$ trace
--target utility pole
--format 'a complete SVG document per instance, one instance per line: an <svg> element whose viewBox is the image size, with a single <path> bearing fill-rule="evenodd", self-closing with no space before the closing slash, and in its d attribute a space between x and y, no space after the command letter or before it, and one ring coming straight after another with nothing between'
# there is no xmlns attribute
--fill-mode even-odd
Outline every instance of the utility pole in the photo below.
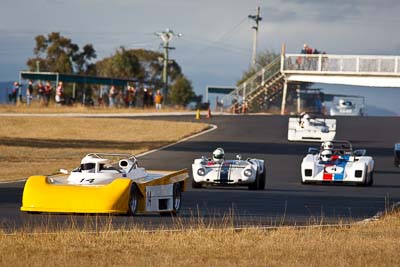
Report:
<svg viewBox="0 0 400 267"><path fill-rule="evenodd" d="M171 46L170 48L169 43L172 39L175 36L180 37L183 35L180 33L176 34L171 30L167 28L165 31L161 32L157 32L154 34L158 36L162 39L163 43L164 52L163 63L163 82L164 86L163 91L164 101L167 102L168 92L168 72L169 54L169 50L172 50L176 48L172 47Z"/></svg>
<svg viewBox="0 0 400 267"><path fill-rule="evenodd" d="M257 44L257 38L259 23L262 19L262 17L260 17L260 7L257 7L257 14L255 15L248 15L248 18L252 19L255 21L256 25L251 28L254 29L253 38L253 45L252 62L252 66L254 69L256 62Z"/></svg>

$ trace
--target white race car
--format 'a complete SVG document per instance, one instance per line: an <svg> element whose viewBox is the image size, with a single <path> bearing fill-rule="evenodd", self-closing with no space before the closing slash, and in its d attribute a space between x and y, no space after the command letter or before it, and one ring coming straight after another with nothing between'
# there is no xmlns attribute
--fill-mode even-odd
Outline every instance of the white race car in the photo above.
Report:
<svg viewBox="0 0 400 267"><path fill-rule="evenodd" d="M228 185L238 185L247 186L251 190L262 190L265 188L266 178L266 173L264 160L258 159L250 159L242 160L240 155L237 155L237 160L225 160L223 157L216 159L213 154L213 159L209 159L204 156L198 159L195 159L192 165L193 182L192 183L193 188L199 188L205 185L219 185L223 186Z"/></svg>
<svg viewBox="0 0 400 267"><path fill-rule="evenodd" d="M288 140L291 141L329 141L334 140L336 133L336 119L332 119L318 118L305 113L296 118L289 118L288 131Z"/></svg>
<svg viewBox="0 0 400 267"><path fill-rule="evenodd" d="M365 101L363 97L345 97L337 98L339 97L334 97L332 103L332 105L330 109L330 115L333 116L364 116Z"/></svg>
<svg viewBox="0 0 400 267"><path fill-rule="evenodd" d="M301 181L303 184L308 183L322 183L326 182L333 183L343 183L358 184L370 186L373 184L374 162L373 158L369 156L365 156L366 152L365 148L353 151L351 144L347 141L333 141L323 143L320 149L314 148L309 148L308 154L304 158L301 164L301 173L302 177Z"/></svg>

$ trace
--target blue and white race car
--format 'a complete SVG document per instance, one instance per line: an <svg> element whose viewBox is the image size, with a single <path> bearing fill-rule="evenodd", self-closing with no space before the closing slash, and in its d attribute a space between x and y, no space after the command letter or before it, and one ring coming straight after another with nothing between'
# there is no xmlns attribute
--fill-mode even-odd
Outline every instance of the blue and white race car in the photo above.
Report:
<svg viewBox="0 0 400 267"><path fill-rule="evenodd" d="M192 188L200 188L204 185L219 185L223 186L232 185L238 185L247 186L251 190L262 190L265 188L266 178L266 173L264 160L258 159L250 159L242 160L240 155L237 155L237 160L226 160L224 156L224 149L218 148L214 151L211 159L204 157L204 156L198 159L195 159L192 165L192 173L193 177Z"/></svg>
<svg viewBox="0 0 400 267"><path fill-rule="evenodd" d="M301 181L303 184L308 183L342 183L359 184L369 186L373 185L374 162L373 158L365 155L367 150L361 149L353 151L352 146L349 141L331 141L322 143L321 148L309 148L308 154L304 158L301 165L301 173L302 177Z"/></svg>

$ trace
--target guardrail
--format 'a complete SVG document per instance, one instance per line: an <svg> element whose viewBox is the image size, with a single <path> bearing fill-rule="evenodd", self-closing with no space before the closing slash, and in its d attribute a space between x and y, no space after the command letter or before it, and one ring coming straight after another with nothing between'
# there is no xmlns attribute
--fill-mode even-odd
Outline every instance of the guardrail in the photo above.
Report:
<svg viewBox="0 0 400 267"><path fill-rule="evenodd" d="M369 56L347 55L310 54L286 54L284 58L284 63L281 70L286 73L309 73L313 72L317 74L338 74L361 75L374 75L381 76L385 75L396 76L400 76L400 57L396 56Z"/></svg>

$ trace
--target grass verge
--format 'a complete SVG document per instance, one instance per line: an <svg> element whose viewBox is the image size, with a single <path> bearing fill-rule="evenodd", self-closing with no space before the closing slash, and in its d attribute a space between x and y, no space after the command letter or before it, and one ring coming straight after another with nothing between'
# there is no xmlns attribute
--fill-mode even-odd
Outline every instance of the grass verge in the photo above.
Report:
<svg viewBox="0 0 400 267"><path fill-rule="evenodd" d="M123 107L119 108L115 107L110 108L110 107L97 106L89 107L78 104L73 106L55 106L55 104L51 104L48 106L42 106L34 102L32 105L28 107L24 104L18 105L0 105L0 113L28 113L26 114L35 113L47 114L54 113L83 113L87 114L106 113L127 113L160 112L165 112L163 113L182 111L189 111L182 108L165 107L159 111L153 107L143 108L127 108Z"/></svg>
<svg viewBox="0 0 400 267"><path fill-rule="evenodd" d="M280 228L276 230L246 229L238 231L222 228L214 230L203 224L181 231L165 231L149 232L139 229L111 230L107 228L93 233L89 233L73 228L49 234L28 234L20 230L8 235L0 232L0 266L7 266L116 266L239 266L399 266L400 262L398 255L400 248L400 212L386 216L381 220L363 224L357 224L347 227L324 228L318 227L298 229L294 228Z"/></svg>
<svg viewBox="0 0 400 267"><path fill-rule="evenodd" d="M32 175L49 174L57 172L59 168L72 168L79 165L79 161L86 153L95 152L102 152L129 153L136 154L169 144L206 129L208 125L197 123L157 121L156 120L93 118L57 118L19 117L1 117L0 122L0 176L0 181L20 179Z"/></svg>

